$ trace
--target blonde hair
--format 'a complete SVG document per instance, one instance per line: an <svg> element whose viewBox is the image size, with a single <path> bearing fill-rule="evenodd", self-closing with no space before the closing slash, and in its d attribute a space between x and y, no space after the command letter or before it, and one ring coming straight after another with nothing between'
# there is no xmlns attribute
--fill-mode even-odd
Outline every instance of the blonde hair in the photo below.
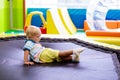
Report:
<svg viewBox="0 0 120 80"><path fill-rule="evenodd" d="M39 28L35 26L29 26L26 31L26 36L28 39L38 34L41 34L41 32Z"/></svg>

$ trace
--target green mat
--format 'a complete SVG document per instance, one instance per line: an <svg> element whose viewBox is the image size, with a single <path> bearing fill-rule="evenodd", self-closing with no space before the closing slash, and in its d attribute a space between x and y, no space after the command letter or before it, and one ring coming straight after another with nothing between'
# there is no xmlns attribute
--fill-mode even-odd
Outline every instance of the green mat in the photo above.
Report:
<svg viewBox="0 0 120 80"><path fill-rule="evenodd" d="M4 33L6 34L23 34L25 32L22 30L9 30Z"/></svg>

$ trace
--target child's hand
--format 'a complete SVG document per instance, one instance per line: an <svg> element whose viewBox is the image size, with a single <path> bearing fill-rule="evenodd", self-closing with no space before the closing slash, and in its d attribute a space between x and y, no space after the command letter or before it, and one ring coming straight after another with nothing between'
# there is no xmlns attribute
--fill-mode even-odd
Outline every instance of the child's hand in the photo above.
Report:
<svg viewBox="0 0 120 80"><path fill-rule="evenodd" d="M24 62L25 65L34 65L34 62Z"/></svg>

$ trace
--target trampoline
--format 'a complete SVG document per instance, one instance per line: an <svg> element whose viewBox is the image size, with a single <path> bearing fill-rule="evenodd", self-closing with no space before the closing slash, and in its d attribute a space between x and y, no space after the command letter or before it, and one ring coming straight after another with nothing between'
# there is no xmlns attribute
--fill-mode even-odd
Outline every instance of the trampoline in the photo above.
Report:
<svg viewBox="0 0 120 80"><path fill-rule="evenodd" d="M74 49L72 48L86 47L86 50L80 54L80 62L78 63L71 63L73 62L65 63L58 63L40 64L36 64L32 66L25 66L23 62L23 52L22 47L23 49L24 41L25 37L16 37L18 38L13 37L11 38L3 39L5 38L0 39L0 80L120 80L120 66L118 58L115 52L109 51L107 51L103 48L99 48L95 46L87 45L89 44L76 39L58 39L42 38L41 43L43 46L61 50Z"/></svg>

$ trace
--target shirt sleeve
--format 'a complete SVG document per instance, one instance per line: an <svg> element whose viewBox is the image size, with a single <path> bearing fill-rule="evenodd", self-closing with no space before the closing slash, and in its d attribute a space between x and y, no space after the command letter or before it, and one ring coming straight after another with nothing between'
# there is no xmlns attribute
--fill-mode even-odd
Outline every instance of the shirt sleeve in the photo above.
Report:
<svg viewBox="0 0 120 80"><path fill-rule="evenodd" d="M24 52L26 50L30 51L34 45L35 44L31 41L27 41L23 48Z"/></svg>

